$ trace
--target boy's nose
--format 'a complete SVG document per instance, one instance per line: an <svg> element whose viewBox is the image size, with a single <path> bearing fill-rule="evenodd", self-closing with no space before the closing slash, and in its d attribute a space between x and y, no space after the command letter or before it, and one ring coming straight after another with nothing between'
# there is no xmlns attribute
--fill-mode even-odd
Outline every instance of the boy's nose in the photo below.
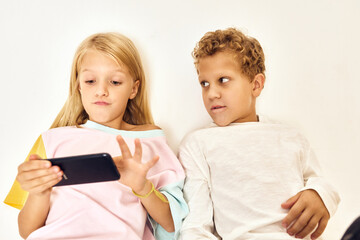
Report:
<svg viewBox="0 0 360 240"><path fill-rule="evenodd" d="M208 98L212 100L213 99L220 98L221 95L220 90L221 89L219 89L215 86L211 87L210 87L208 91Z"/></svg>

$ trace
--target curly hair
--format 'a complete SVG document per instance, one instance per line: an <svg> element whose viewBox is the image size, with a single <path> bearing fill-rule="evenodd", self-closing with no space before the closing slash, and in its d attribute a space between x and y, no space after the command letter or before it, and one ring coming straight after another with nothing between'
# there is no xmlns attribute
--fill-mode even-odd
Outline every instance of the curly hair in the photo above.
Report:
<svg viewBox="0 0 360 240"><path fill-rule="evenodd" d="M211 56L219 52L229 52L234 54L237 62L238 62L242 73L252 81L257 74L261 73L265 75L265 58L263 50L259 42L254 38L247 36L240 31L235 28L230 28L223 30L217 30L214 32L207 32L200 40L197 44L192 53L192 55L195 61L194 63L197 68L200 60L205 57Z"/></svg>

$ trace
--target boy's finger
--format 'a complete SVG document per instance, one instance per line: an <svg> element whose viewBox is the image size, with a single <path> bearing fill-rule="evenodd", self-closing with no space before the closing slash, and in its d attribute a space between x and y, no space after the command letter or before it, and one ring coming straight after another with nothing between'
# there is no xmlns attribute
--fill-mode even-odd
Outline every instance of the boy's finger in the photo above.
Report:
<svg viewBox="0 0 360 240"><path fill-rule="evenodd" d="M301 203L297 202L297 204L293 205L289 211L287 215L282 221L282 226L286 228L288 228L292 222L300 216L304 209L304 207Z"/></svg>
<svg viewBox="0 0 360 240"><path fill-rule="evenodd" d="M305 228L312 216L313 215L309 215L306 211L303 211L293 223L287 230L287 233L292 236L300 232Z"/></svg>
<svg viewBox="0 0 360 240"><path fill-rule="evenodd" d="M312 240L316 239L321 236L321 235L324 231L326 227L328 222L328 218L321 218L317 228L311 235L311 238Z"/></svg>
<svg viewBox="0 0 360 240"><path fill-rule="evenodd" d="M288 209L292 207L297 201L299 198L301 194L301 192L298 193L294 196L288 199L288 200L281 204L281 207L284 209Z"/></svg>
<svg viewBox="0 0 360 240"><path fill-rule="evenodd" d="M122 153L122 157L125 159L133 158L132 157L131 153L126 143L122 137L119 134L116 138L118 142L120 149Z"/></svg>
<svg viewBox="0 0 360 240"><path fill-rule="evenodd" d="M303 229L297 233L295 235L296 238L303 238L305 237L312 232L313 232L317 225L320 219L319 217L314 215L308 222L306 226Z"/></svg>
<svg viewBox="0 0 360 240"><path fill-rule="evenodd" d="M135 146L134 159L139 162L141 162L142 154L142 147L139 139L135 139Z"/></svg>

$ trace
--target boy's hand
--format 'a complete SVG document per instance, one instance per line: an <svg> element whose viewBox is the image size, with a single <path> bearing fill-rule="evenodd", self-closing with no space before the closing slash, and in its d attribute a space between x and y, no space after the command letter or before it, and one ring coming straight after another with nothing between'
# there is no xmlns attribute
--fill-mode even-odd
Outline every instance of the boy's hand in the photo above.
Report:
<svg viewBox="0 0 360 240"><path fill-rule="evenodd" d="M144 195L152 189L146 177L148 170L153 167L159 159L157 155L151 160L145 163L142 163L142 149L141 144L139 139L135 139L135 148L134 155L132 155L126 143L122 137L119 134L116 138L122 153L122 156L118 157L114 157L113 159L120 173L121 177L119 181L129 187L138 194Z"/></svg>
<svg viewBox="0 0 360 240"><path fill-rule="evenodd" d="M51 191L52 186L58 183L62 178L63 173L58 166L51 166L51 162L44 160L37 155L33 154L34 155L30 155L29 160L19 165L18 169L18 173L16 179L20 184L22 189L32 194L42 194Z"/></svg>
<svg viewBox="0 0 360 240"><path fill-rule="evenodd" d="M311 189L310 189L300 192L280 205L285 209L290 209L288 215L283 219L282 224L287 229L287 233L292 236L295 235L296 238L303 238L313 231L316 227L316 230L311 234L311 239L316 239L322 234L326 227L328 221L330 217L329 213L322 200L316 191Z"/></svg>

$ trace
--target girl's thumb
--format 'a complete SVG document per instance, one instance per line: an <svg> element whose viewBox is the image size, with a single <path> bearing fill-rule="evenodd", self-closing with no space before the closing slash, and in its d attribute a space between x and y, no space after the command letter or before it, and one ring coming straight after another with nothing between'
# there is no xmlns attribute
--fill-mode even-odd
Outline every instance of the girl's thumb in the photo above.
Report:
<svg viewBox="0 0 360 240"><path fill-rule="evenodd" d="M43 159L38 155L36 154L32 154L29 156L29 160L38 160Z"/></svg>

